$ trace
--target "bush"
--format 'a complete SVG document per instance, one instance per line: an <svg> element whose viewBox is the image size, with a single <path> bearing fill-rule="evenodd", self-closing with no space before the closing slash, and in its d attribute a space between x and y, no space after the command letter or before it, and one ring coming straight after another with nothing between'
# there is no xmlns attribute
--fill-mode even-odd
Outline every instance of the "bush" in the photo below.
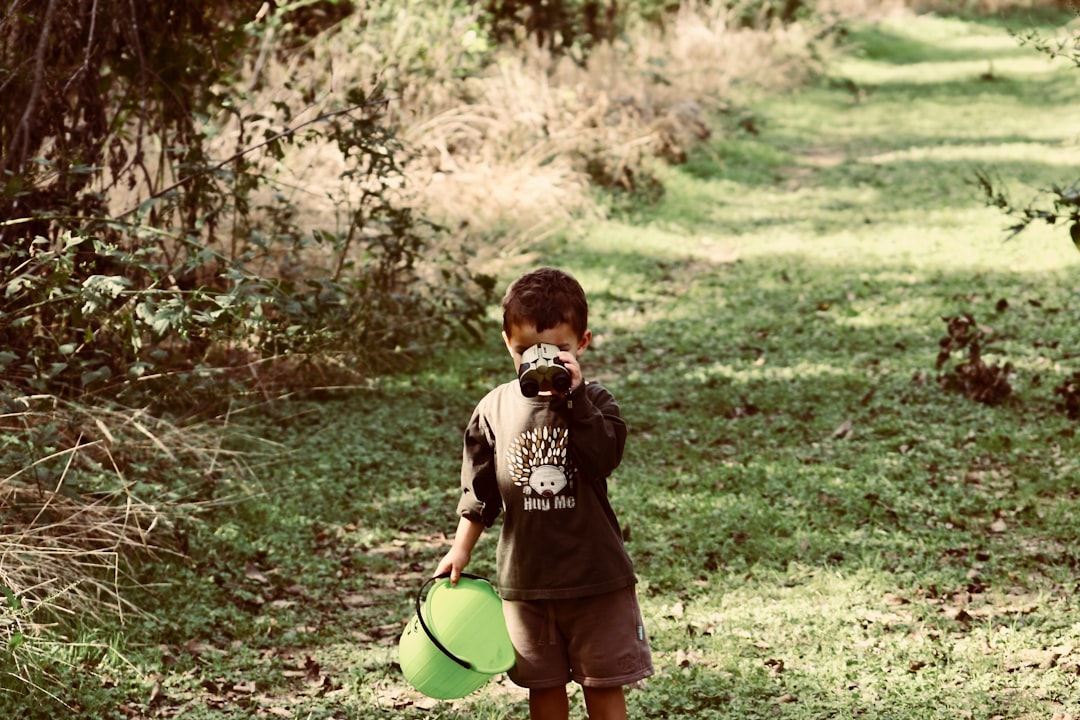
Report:
<svg viewBox="0 0 1080 720"><path fill-rule="evenodd" d="M479 321L490 293L490 280L470 274L467 250L440 247L441 228L416 215L404 200L403 150L385 116L386 99L381 89L349 91L344 102L307 120L294 120L295 106L278 101L262 111L246 110L248 94L234 81L242 67L215 61L214 52L243 58L245 49L286 47L297 34L291 6L243 24L231 3L184 5L161 16L123 18L120 6L75 2L71 12L88 24L56 25L53 1L31 30L8 17L0 32L11 40L3 58L11 84L30 98L0 117L0 138L6 141L0 206L11 219L0 228L5 243L0 251L0 338L6 342L0 365L14 390L71 396L88 391L162 394L205 384L207 372L219 367L252 367L276 356L328 359L359 372L400 365L401 355ZM338 171L331 228L304 229L295 200L284 193L276 167L286 148L336 147ZM87 56L67 57L63 48L87 43L93 9L117 21ZM50 72L31 73L9 53L37 38ZM68 86L87 95L79 108L50 100ZM87 77L109 77L105 92L83 87ZM29 132L24 118L50 117ZM134 68L127 59L141 52L146 62ZM155 157L147 148L153 144L165 149ZM59 139L79 138L78 147Z"/></svg>

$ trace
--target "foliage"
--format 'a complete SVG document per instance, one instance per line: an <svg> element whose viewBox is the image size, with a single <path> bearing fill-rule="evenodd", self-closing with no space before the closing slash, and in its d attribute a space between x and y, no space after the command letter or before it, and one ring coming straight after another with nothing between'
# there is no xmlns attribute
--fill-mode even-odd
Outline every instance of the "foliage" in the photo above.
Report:
<svg viewBox="0 0 1080 720"><path fill-rule="evenodd" d="M523 39L533 39L538 46L558 55L569 55L584 64L592 50L601 44L610 43L623 35L631 22L640 20L663 28L688 4L663 0L631 0L627 2L612 0L470 0L473 4L482 5L485 11L484 23L493 39L500 44L520 43ZM813 6L805 0L712 0L689 4L706 8L719 7L731 18L735 27L746 28L768 27L775 24L788 24L812 14Z"/></svg>
<svg viewBox="0 0 1080 720"><path fill-rule="evenodd" d="M466 270L467 255L435 248L440 229L400 201L402 147L383 118L381 90L349 92L345 105L304 121L293 121L293 108L278 103L271 114L241 111L243 91L230 89L237 68L215 57L241 57L255 39L270 43L294 7L279 9L265 22L238 23L229 4L172 7L162 17L139 15L96 29L98 20L121 13L112 3L74 2L75 23L53 23L61 0L52 0L43 15L7 16L2 30L13 38L7 53L38 38L42 64L32 73L6 54L10 83L30 100L3 116L5 192L4 248L0 254L4 294L0 304L0 333L9 349L0 358L11 383L34 392L77 393L111 387L137 392L130 382L162 377L166 382L143 382L137 390L157 392L185 379L202 386L215 366L246 366L278 355L335 356L356 371L386 366L397 353L438 338L460 322L469 327L481 315L487 284ZM338 229L303 230L297 223L297 210L276 188L268 168L283 157L284 147L332 143L341 156ZM55 102L62 85L82 94L79 110ZM231 122L233 151L222 160L212 155ZM86 44L86 56L67 57L65 48ZM168 149L155 159L146 147L152 143ZM129 207L118 214L108 208L120 199ZM54 140L80 138L79 148ZM103 90L89 81L107 76ZM26 124L40 115L50 122Z"/></svg>
<svg viewBox="0 0 1080 720"><path fill-rule="evenodd" d="M1030 28L1024 31L1014 31L1013 35L1021 46L1029 46L1052 59L1063 58L1080 68L1080 32L1067 32L1056 37L1049 37L1035 29Z"/></svg>
<svg viewBox="0 0 1080 720"><path fill-rule="evenodd" d="M592 47L603 42L610 42L618 35L623 18L616 0L482 0L486 16L485 21L494 40L499 43L509 43L530 37L541 47L558 54L573 53L583 60Z"/></svg>
<svg viewBox="0 0 1080 720"><path fill-rule="evenodd" d="M1048 225L1068 225L1071 239L1080 251L1080 181L1067 186L1053 184L1047 192L1052 196L1049 206L1039 199L1032 200L1025 207L1018 207L1002 188L1002 183L993 179L987 172L978 172L977 179L989 206L996 207L1016 221L1007 228L1009 238L1014 237L1035 223L1042 222Z"/></svg>
<svg viewBox="0 0 1080 720"><path fill-rule="evenodd" d="M989 205L997 208L1016 221L1008 227L1010 238L1017 235L1033 224L1041 222L1050 225L1067 225L1073 242L1080 251L1080 179L1067 184L1054 183L1047 192L1051 197L1048 205L1044 199L1034 199L1022 208L1010 199L1001 182L983 170L975 175ZM1064 27L1057 37L1049 36L1035 29L1012 33L1021 46L1028 46L1052 59L1063 58L1080 70L1080 28L1075 22Z"/></svg>
<svg viewBox="0 0 1080 720"><path fill-rule="evenodd" d="M609 489L630 544L658 674L629 700L632 714L689 718L878 717L944 720L959 716L1044 717L1072 712L1080 663L1076 625L1076 427L1056 410L1050 389L1080 338L1073 315L1075 252L1000 244L994 214L970 208L966 165L948 158L990 155L1001 139L1034 126L1056 133L1041 76L1014 86L952 77L952 63L895 63L886 58L857 66L881 74L875 94L853 106L840 88L828 86L763 99L761 133L711 139L709 160L657 171L668 190L658 204L533 246L535 258L571 268L589 290L594 338L585 371L614 390L631 427L633 442ZM512 371L492 323L481 347L458 347L423 358L410 373L378 377L362 387L258 405L211 437L229 449L271 449L252 458L262 494L213 510L213 521L189 528L190 556L143 567L131 600L156 612L127 620L124 643L113 643L109 626L47 668L53 698L24 684L0 695L0 716L32 718L166 717L477 718L502 720L526 713L524 695L503 677L461 702L433 702L406 687L393 647L412 610L411 595L444 551L452 527L461 426L478 397ZM992 406L941 393L925 376L941 317L981 314L995 307L995 341L1017 367L1012 401ZM982 66L996 39L981 23L905 17L895 21ZM1032 145L1019 169L1041 179L1056 148ZM489 575L494 563L493 533L486 533L471 569ZM1068 129L1079 98L1070 84L1054 96ZM101 439L95 422L64 423L65 437ZM997 72L1013 73L1009 55L994 59ZM197 465L185 457L153 467ZM518 272L508 259L501 282Z"/></svg>
<svg viewBox="0 0 1080 720"><path fill-rule="evenodd" d="M120 1L50 0L35 7L16 1L0 21L5 97L19 100L5 104L0 120L0 145L4 153L0 168L4 183L0 203L0 214L8 220L0 230L2 240L47 234L51 225L69 228L76 217L106 215L107 191L142 181L161 185L167 167L198 160L202 148L193 147L199 130L196 118L213 103L213 85L229 78L231 58L236 58L247 43L237 3L186 2L132 7ZM180 201L191 223L200 212L197 203ZM158 138L165 150L155 168L151 138ZM100 188L93 188L95 179L106 177ZM30 223L29 233L20 223Z"/></svg>

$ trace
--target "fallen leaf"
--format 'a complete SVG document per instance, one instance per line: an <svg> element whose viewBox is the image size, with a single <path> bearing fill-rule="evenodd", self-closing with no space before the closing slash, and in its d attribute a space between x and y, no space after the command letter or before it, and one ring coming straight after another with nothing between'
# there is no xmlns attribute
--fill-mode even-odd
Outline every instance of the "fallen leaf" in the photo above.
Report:
<svg viewBox="0 0 1080 720"><path fill-rule="evenodd" d="M245 569L245 577L250 580L253 580L261 584L269 584L270 582L269 578L252 563L248 562Z"/></svg>
<svg viewBox="0 0 1080 720"><path fill-rule="evenodd" d="M999 517L990 524L989 528L991 532L1000 534L1006 532L1008 528L1007 524L1004 519Z"/></svg>
<svg viewBox="0 0 1080 720"><path fill-rule="evenodd" d="M295 606L299 603L295 601L279 599L270 602L268 606L274 610L284 610Z"/></svg>
<svg viewBox="0 0 1080 720"><path fill-rule="evenodd" d="M846 420L840 425L836 429L831 436L835 439L842 439L847 437L852 433L853 425L852 420Z"/></svg>
<svg viewBox="0 0 1080 720"><path fill-rule="evenodd" d="M946 617L957 622L964 623L970 622L973 618L964 608L944 608L943 611Z"/></svg>
<svg viewBox="0 0 1080 720"><path fill-rule="evenodd" d="M1005 664L1006 669L1011 672L1027 668L1038 668L1046 670L1055 666L1061 655L1053 649L1046 650L1040 649L1025 649L1017 652L1008 658Z"/></svg>

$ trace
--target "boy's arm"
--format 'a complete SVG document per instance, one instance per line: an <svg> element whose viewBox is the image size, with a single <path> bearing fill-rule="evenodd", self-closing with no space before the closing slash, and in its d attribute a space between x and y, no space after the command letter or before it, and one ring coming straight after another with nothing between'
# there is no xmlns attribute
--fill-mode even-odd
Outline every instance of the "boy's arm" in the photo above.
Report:
<svg viewBox="0 0 1080 720"><path fill-rule="evenodd" d="M478 406L465 430L464 437L460 483L462 493L457 506L457 510L459 515L488 527L492 526L503 508L497 481L497 473L493 433Z"/></svg>
<svg viewBox="0 0 1080 720"><path fill-rule="evenodd" d="M617 468L621 461L625 447L627 428L618 406L610 392L598 384L590 383L574 390L566 399L566 415L570 430L570 448L575 465L587 480L606 478Z"/></svg>
<svg viewBox="0 0 1080 720"><path fill-rule="evenodd" d="M451 583L456 585L462 571L469 563L472 551L485 527L492 525L501 509L501 499L498 492L493 444L490 431L478 407L474 412L464 434L461 480L462 494L457 508L460 518L451 548L437 567L435 575L451 572Z"/></svg>
<svg viewBox="0 0 1080 720"><path fill-rule="evenodd" d="M471 559L471 553L484 529L484 524L466 518L461 516L451 548L438 566L434 574L438 575L449 572L451 584L456 585L462 572Z"/></svg>

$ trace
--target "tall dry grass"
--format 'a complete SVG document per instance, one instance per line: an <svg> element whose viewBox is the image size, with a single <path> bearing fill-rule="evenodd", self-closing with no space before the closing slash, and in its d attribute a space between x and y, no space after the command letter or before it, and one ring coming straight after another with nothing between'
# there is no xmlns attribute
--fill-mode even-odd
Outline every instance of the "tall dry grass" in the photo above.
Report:
<svg viewBox="0 0 1080 720"><path fill-rule="evenodd" d="M736 28L725 10L689 1L664 29L631 22L623 40L594 49L586 66L565 57L554 57L535 48L497 53L494 64L463 82L462 101L445 106L429 101L405 132L411 144L423 151L412 169L422 205L453 227L465 227L474 237L489 238L488 254L520 250L579 217L603 212L589 188L598 181L629 189L655 155L679 161L697 143L720 130L716 116L742 101L742 88L781 88L796 85L817 69L810 30L800 26L757 30Z"/></svg>
<svg viewBox="0 0 1080 720"><path fill-rule="evenodd" d="M139 563L184 551L182 521L195 522L206 508L240 497L248 484L243 456L222 446L221 422L183 427L142 411L88 406L47 396L3 399L9 411L0 415L0 551L0 645L10 648L8 658L15 668L0 668L30 680L37 657L50 654L60 641L71 642L64 634L70 620L119 620L145 610L129 601Z"/></svg>
<svg viewBox="0 0 1080 720"><path fill-rule="evenodd" d="M740 28L725 10L689 0L663 29L632 21L620 41L595 49L586 66L531 46L491 49L478 32L477 20L450 1L359 2L357 12L297 54L261 53L247 102L251 110L266 110L276 102L303 109L293 122L341 106L347 89L382 82L388 90L387 121L397 127L407 144L405 197L426 216L454 230L450 243L471 242L485 259L520 251L577 219L601 214L604 206L590 189L598 182L630 189L655 156L678 160L697 142L721 130L716 117L741 101L749 89L788 89L820 70L822 27L812 23L760 29ZM341 228L351 206L339 148L311 142L271 168L278 192L299 208L301 226ZM220 136L224 149L230 141L229 127Z"/></svg>

